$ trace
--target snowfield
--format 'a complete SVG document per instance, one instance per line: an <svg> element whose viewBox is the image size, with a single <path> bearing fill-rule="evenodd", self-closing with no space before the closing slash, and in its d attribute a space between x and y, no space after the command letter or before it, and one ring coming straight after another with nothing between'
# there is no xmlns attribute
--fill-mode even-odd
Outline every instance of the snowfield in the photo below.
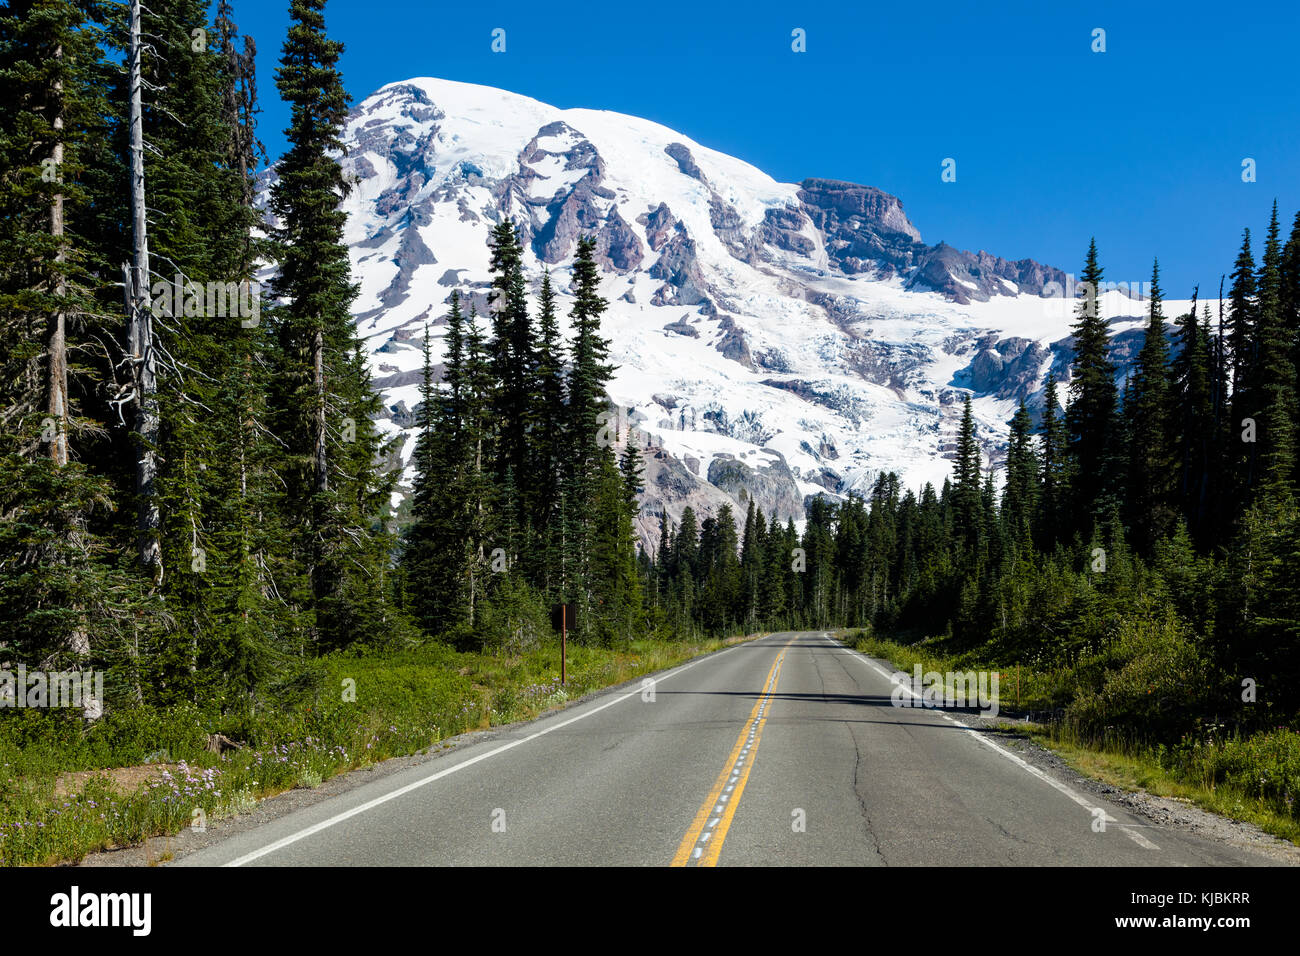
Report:
<svg viewBox="0 0 1300 956"><path fill-rule="evenodd" d="M1036 410L1049 368L1067 377L1073 303L976 264L967 252L942 284L917 278L938 247L925 247L894 197L850 184L831 184L830 198L813 200L801 185L777 182L756 168L648 120L606 111L558 108L506 91L441 79L419 78L385 86L358 104L346 126L344 167L355 186L344 201L353 275L361 290L352 308L388 413L380 426L403 439L406 462L414 446L410 415L418 401L421 339L428 325L437 362L449 294L457 288L482 310L489 281L487 235L499 218L513 216L523 230L527 270L534 287L549 270L566 313L569 269L577 234L596 234L603 256L604 331L618 368L608 390L650 450L668 456L647 474L642 530L653 527L662 508L676 521L686 503L707 511L729 498L742 513L749 497L779 511L809 495L866 492L880 472L895 470L910 489L947 478L963 396L971 393L987 464L1001 462L1010 417L1022 397ZM1100 297L1123 366L1139 346L1147 303L1114 290ZM708 488L711 465L732 459L771 479L738 493ZM1189 303L1167 299L1163 312L1170 323Z"/></svg>

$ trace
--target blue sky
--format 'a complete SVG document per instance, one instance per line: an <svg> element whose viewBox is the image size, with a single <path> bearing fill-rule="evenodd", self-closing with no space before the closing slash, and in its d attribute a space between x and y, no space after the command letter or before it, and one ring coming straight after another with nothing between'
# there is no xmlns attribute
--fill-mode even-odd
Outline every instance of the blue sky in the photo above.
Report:
<svg viewBox="0 0 1300 956"><path fill-rule="evenodd" d="M501 3L442 4L428 0L330 0L325 12L330 33L347 45L340 67L355 102L389 81L427 75L501 87L562 107L609 109L654 119L709 147L733 154L787 183L815 176L869 183L898 196L925 240L1014 258L1031 257L1078 274L1089 237L1095 234L1108 280L1148 280L1153 256L1159 255L1165 295L1184 299L1198 281L1204 294L1217 294L1219 274L1230 270L1244 225L1261 235L1276 196L1286 232L1300 203L1300 95L1295 44L1300 34L1300 1L1262 0L1246 3L1032 0L996 3L902 0L887 3L659 2L645 4ZM288 115L273 85L287 21L288 0L234 0L236 20L257 41L261 136L273 158L283 149ZM791 52L791 30L805 30L807 53ZM491 32L506 29L506 53L491 52ZM957 182L941 182L941 163L955 158ZM1255 159L1257 182L1242 183L1242 160ZM1106 52L1091 52L1095 28L1106 30Z"/></svg>

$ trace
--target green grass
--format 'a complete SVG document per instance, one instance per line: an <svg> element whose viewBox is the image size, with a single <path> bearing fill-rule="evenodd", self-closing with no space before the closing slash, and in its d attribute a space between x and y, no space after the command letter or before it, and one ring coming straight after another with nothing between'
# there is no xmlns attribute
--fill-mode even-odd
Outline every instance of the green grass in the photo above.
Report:
<svg viewBox="0 0 1300 956"><path fill-rule="evenodd" d="M1066 667L1047 668L991 663L980 659L977 654L952 654L943 652L940 639L930 639L911 645L905 645L859 631L850 631L843 638L853 647L863 653L888 661L897 669L911 675L919 663L922 673L937 672L944 676L950 672L985 671L999 674L998 706L1003 711L1048 711L1064 707L1073 696L1073 669Z"/></svg>
<svg viewBox="0 0 1300 956"><path fill-rule="evenodd" d="M1202 747L1203 773L1189 773L1186 767L1163 765L1159 748L1124 749L1105 747L1070 739L1068 735L1040 727L1030 734L1042 745L1053 750L1078 772L1129 791L1145 792L1182 801L1235 820L1251 823L1278 837L1300 845L1300 820L1285 796L1271 794L1234 774L1230 767L1243 749L1281 745L1292 751L1292 760L1300 750L1300 735L1286 730ZM1251 765L1247 777L1267 777L1278 765L1265 758Z"/></svg>
<svg viewBox="0 0 1300 956"><path fill-rule="evenodd" d="M1040 744L1052 750L1079 772L1121 788L1181 800L1232 819L1251 823L1274 835L1300 845L1300 733L1283 726L1244 737L1223 734L1221 727L1210 724L1170 745L1141 740L1141 727L1116 727L1104 738L1079 733L1068 721L1032 724L1028 733ZM1082 661L1077 667L1020 668L1019 707L1014 696L1016 665L980 660L977 654L947 655L939 638L906 645L861 632L849 632L841 636L857 650L889 662L894 668L911 673L918 663L924 672L983 670L1000 672L1000 709L1056 712L1068 707L1080 694L1092 692L1098 684L1098 661Z"/></svg>
<svg viewBox="0 0 1300 956"><path fill-rule="evenodd" d="M132 845L251 809L259 799L297 787L313 787L339 773L396 756L420 753L459 733L529 719L592 691L657 671L741 639L684 642L634 641L617 648L569 647L567 685L559 686L559 644L512 655L458 652L440 644L394 653L333 655L313 664L294 686L282 689L277 707L223 714L219 706L117 709L87 729L76 712L13 710L0 711L0 865L47 865L80 859L89 852ZM112 771L164 764L130 786L112 785ZM204 749L209 735L218 733L247 746L218 755ZM67 774L81 774L71 786Z"/></svg>

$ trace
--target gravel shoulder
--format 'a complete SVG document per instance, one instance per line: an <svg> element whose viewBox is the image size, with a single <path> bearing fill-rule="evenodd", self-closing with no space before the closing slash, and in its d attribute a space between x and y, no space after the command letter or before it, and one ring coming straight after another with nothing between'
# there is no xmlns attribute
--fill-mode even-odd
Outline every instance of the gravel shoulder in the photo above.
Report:
<svg viewBox="0 0 1300 956"><path fill-rule="evenodd" d="M1079 791L1103 798L1122 807L1162 828L1174 829L1261 854L1277 865L1300 865L1300 846L1272 835L1253 824L1234 820L1202 809L1186 801L1120 788L1080 773L1057 754L1026 735L1029 725L1025 722L1001 718L984 718L974 714L964 714L961 718L964 724L995 734L999 743L1032 765L1047 772Z"/></svg>

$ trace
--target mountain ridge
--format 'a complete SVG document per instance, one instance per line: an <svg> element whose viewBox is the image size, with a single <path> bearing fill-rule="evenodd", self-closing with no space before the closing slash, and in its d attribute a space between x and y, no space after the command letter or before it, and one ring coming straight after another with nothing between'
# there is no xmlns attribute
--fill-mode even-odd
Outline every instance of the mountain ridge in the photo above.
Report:
<svg viewBox="0 0 1300 956"><path fill-rule="evenodd" d="M386 411L381 427L402 439L401 462L410 463L422 333L427 322L439 357L443 317L453 287L484 315L489 288L487 232L500 218L513 217L520 232L531 286L549 270L565 309L571 257L579 234L595 236L616 372L608 390L647 447L641 537L650 542L662 511L677 521L686 504L708 514L727 503L743 511L750 499L782 520L799 519L809 495L864 492L883 471L897 471L907 486L944 480L962 394L973 394L979 435L989 465L1001 457L1008 420L1018 400L1037 401L1048 367L1069 373L1070 303L1052 292L1068 287L1068 276L1055 266L925 243L899 198L876 187L821 177L781 184L753 166L651 121L608 111L558 108L506 91L431 77L389 83L356 104L344 127L344 170L354 187L344 200L354 276L361 289L353 310ZM1143 321L1138 301L1109 292L1101 300L1115 332L1129 336Z"/></svg>

